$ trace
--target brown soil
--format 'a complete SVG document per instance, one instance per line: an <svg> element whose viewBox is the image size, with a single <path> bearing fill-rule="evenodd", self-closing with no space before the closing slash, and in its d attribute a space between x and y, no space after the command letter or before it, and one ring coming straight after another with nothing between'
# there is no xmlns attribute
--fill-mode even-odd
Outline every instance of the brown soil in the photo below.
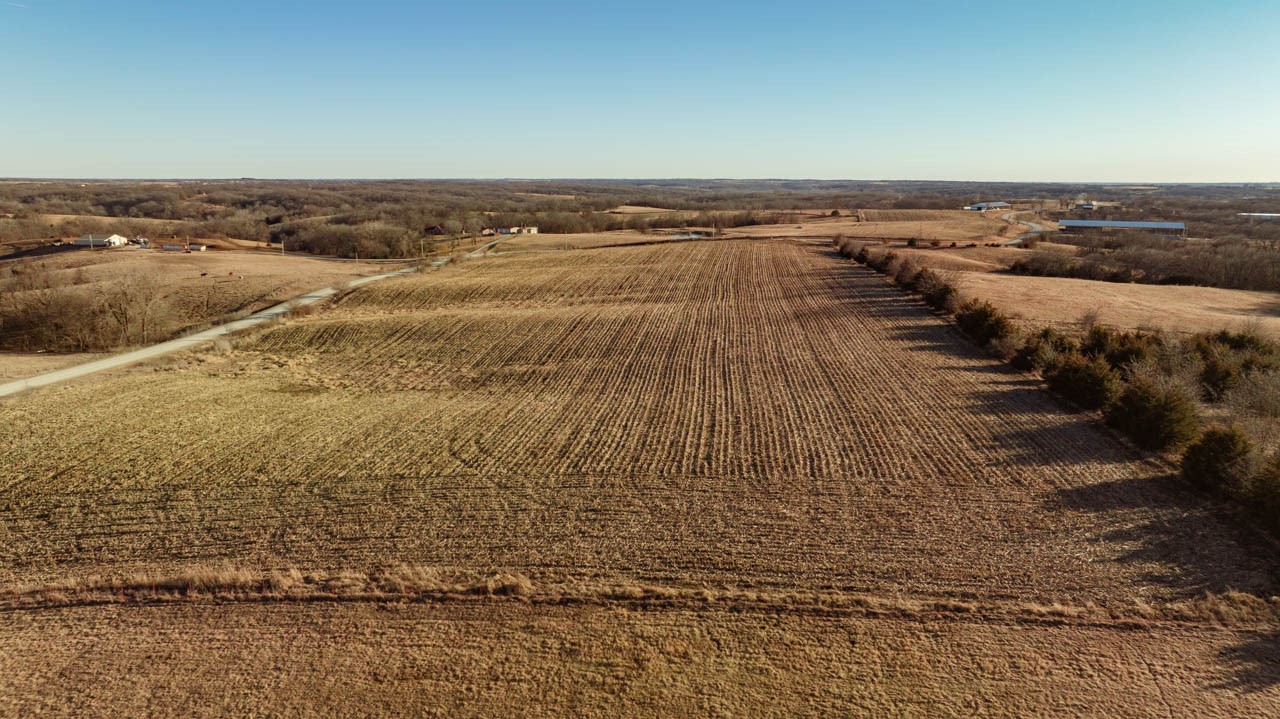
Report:
<svg viewBox="0 0 1280 719"><path fill-rule="evenodd" d="M1278 697L1275 548L1220 507L1183 487L1166 466L1125 446L1086 416L1065 411L1032 381L977 352L914 300L820 244L735 240L504 255L365 287L327 311L258 331L227 348L0 403L0 593L0 713L488 713L500 705L535 714L1267 716ZM384 567L423 566L421 587ZM210 584L195 567L242 566Z"/></svg>

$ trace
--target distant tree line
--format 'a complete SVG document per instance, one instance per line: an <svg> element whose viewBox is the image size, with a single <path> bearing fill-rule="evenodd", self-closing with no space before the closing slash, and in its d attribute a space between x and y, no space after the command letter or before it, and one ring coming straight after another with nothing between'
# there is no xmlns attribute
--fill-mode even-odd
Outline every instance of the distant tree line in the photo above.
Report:
<svg viewBox="0 0 1280 719"><path fill-rule="evenodd" d="M1273 243L1236 237L1208 242L1191 242L1134 233L1114 236L1090 234L1055 239L1080 246L1084 251L1078 256L1033 250L1012 265L1011 272L1029 275L1069 277L1116 282L1193 285L1267 291L1280 291L1280 247Z"/></svg>
<svg viewBox="0 0 1280 719"><path fill-rule="evenodd" d="M417 254L426 229L441 225L451 234L473 233L488 225L538 225L543 232L573 233L628 229L641 231L684 226L723 228L789 220L788 213L818 209L955 209L978 198L1038 198L1058 200L1084 194L1125 202L1124 209L1110 210L1125 219L1184 219L1195 236L1280 241L1280 224L1239 219L1238 212L1273 211L1280 203L1280 191L1256 186L1168 186L1152 189L1051 183L994 183L756 180L532 181L240 181L126 182L17 182L0 184L0 241L72 236L92 232L116 232L123 235L217 237L279 242L306 251L350 256L399 257ZM606 213L623 204L671 209L667 214ZM77 216L66 223L49 215Z"/></svg>

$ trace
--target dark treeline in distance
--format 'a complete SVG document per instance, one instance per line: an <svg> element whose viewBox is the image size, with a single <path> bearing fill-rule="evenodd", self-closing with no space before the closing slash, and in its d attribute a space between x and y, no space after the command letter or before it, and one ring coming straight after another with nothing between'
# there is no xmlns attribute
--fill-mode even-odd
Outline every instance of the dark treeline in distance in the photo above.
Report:
<svg viewBox="0 0 1280 719"><path fill-rule="evenodd" d="M1179 185L1152 187L1074 184L761 180L369 181L33 181L0 182L0 241L26 240L107 231L126 235L220 237L285 243L288 248L320 254L375 258L417 256L426 230L440 225L450 234L475 233L488 226L536 225L545 233L573 233L628 229L644 231L672 227L728 227L793 221L794 211L821 208L954 209L978 200L1040 200L1065 209L1075 196L1124 201L1125 208L1105 211L1147 219L1186 219L1193 229L1259 240L1280 240L1280 224L1240 220L1236 213L1275 211L1280 204L1280 188L1243 185ZM608 212L623 205L663 208L672 212L636 214Z"/></svg>

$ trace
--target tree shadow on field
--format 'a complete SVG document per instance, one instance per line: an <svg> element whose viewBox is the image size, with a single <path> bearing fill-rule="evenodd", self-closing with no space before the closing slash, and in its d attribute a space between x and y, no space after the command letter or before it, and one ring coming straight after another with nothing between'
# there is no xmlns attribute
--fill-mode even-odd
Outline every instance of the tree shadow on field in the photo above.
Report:
<svg viewBox="0 0 1280 719"><path fill-rule="evenodd" d="M1211 500L1190 488L1176 475L1164 474L1150 477L1133 477L1080 487L1060 489L1048 503L1050 511L1072 510L1099 515L1102 529L1091 538L1110 559L1095 559L1142 566L1140 579L1165 590L1166 599L1191 599L1238 590L1259 597L1273 597L1280 588L1276 575L1277 543L1262 531L1250 526L1232 506ZM1219 652L1224 677L1213 688L1257 693L1280 685L1280 631L1241 634L1246 639Z"/></svg>
<svg viewBox="0 0 1280 719"><path fill-rule="evenodd" d="M1280 301L1269 301L1250 308L1213 306L1204 308L1212 312L1240 317L1238 322L1242 324L1259 315L1275 317L1280 315Z"/></svg>
<svg viewBox="0 0 1280 719"><path fill-rule="evenodd" d="M1059 489L1047 502L1049 512L1073 511L1098 515L1103 520L1092 525L1101 528L1090 538L1112 558L1106 561L1143 566L1142 580L1165 589L1171 599L1188 599L1235 590L1268 597L1280 590L1275 571L1276 542L1263 532L1249 524L1231 505L1207 498L1189 487L1176 475L1165 473L1151 476L1130 477L1077 487Z"/></svg>
<svg viewBox="0 0 1280 719"><path fill-rule="evenodd" d="M1218 655L1225 665L1229 676L1211 688L1248 693L1257 693L1280 685L1280 632L1271 631L1253 634L1247 640L1223 650Z"/></svg>
<svg viewBox="0 0 1280 719"><path fill-rule="evenodd" d="M1051 477L1068 467L1098 467L1140 462L1144 457L1135 450L1113 439L1092 414L1057 414L1051 403L1040 407L1013 405L985 412L995 425L1001 423L1001 416L1012 418L1019 416L1030 420L995 429L991 436L1000 449L999 461L1004 464L1037 469L1042 476ZM980 396L978 401L1004 402L1006 396L1021 390L1002 390ZM1020 391L1037 392L1042 390L1029 389ZM982 407L975 410L982 414Z"/></svg>

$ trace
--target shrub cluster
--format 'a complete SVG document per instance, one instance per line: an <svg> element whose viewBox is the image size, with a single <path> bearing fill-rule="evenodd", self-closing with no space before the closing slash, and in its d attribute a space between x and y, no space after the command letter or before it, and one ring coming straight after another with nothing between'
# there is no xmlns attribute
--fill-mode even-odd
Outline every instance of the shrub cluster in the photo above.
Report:
<svg viewBox="0 0 1280 719"><path fill-rule="evenodd" d="M1195 400L1184 388L1173 382L1157 382L1145 377L1131 379L1117 399L1104 409L1104 418L1107 423L1125 434L1141 447L1156 451L1167 450L1184 444L1195 437L1199 423Z"/></svg>
<svg viewBox="0 0 1280 719"><path fill-rule="evenodd" d="M1195 486L1204 490L1232 494L1237 493L1246 487L1249 460L1253 452L1253 445L1249 437L1237 426L1214 427L1207 430L1185 451L1181 464L1181 475Z"/></svg>
<svg viewBox="0 0 1280 719"><path fill-rule="evenodd" d="M960 307L955 316L960 330L983 347L989 346L992 342L1010 337L1015 331L1012 322L987 301L970 300Z"/></svg>
<svg viewBox="0 0 1280 719"><path fill-rule="evenodd" d="M1073 352L1056 361L1045 371L1045 378L1049 388L1084 409L1103 409L1111 406L1120 396L1123 390L1123 384L1120 374L1104 360L1098 357L1087 357Z"/></svg>
<svg viewBox="0 0 1280 719"><path fill-rule="evenodd" d="M1182 459L1181 470L1182 476L1197 488L1236 500L1252 513L1261 523L1273 532L1280 531L1280 454L1275 454L1269 459L1260 458L1260 450L1245 431L1235 426L1213 427L1204 432L1199 439L1188 448Z"/></svg>
<svg viewBox="0 0 1280 719"><path fill-rule="evenodd" d="M1027 338L1010 359L1011 364L1020 370L1047 372L1056 367L1063 357L1078 352L1078 343L1052 328L1045 328Z"/></svg>
<svg viewBox="0 0 1280 719"><path fill-rule="evenodd" d="M1260 372L1272 372L1280 368L1280 350L1254 332L1247 331L1233 332L1224 330L1214 333L1201 333L1192 338L1191 347L1203 363L1200 378L1205 398L1211 401L1219 401L1246 378Z"/></svg>
<svg viewBox="0 0 1280 719"><path fill-rule="evenodd" d="M1100 325L1094 325L1089 329L1080 346L1080 351L1087 356L1101 358L1114 369L1123 370L1133 364L1148 359L1160 343L1160 338L1153 334L1129 332L1122 332Z"/></svg>

